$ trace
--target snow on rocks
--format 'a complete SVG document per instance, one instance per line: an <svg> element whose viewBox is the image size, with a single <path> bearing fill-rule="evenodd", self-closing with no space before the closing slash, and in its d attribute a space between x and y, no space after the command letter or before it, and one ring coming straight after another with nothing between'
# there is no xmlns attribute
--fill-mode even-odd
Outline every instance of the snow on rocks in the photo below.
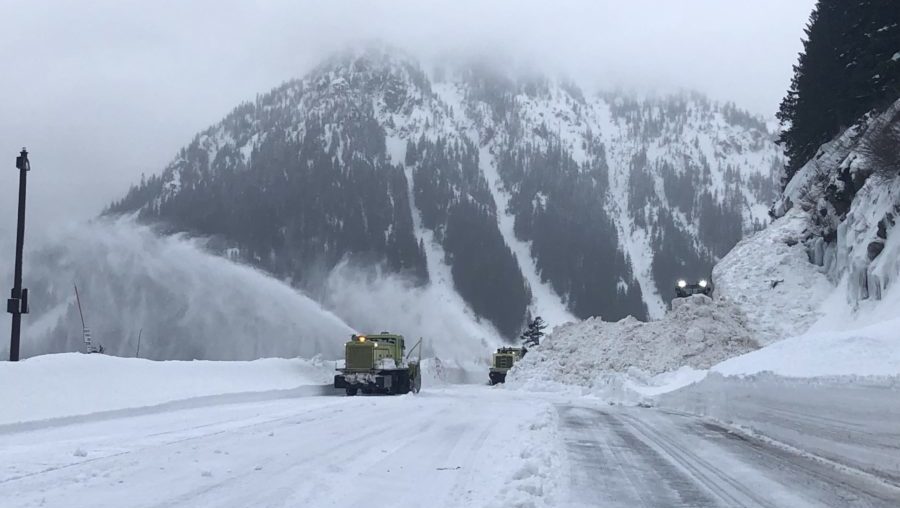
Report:
<svg viewBox="0 0 900 508"><path fill-rule="evenodd" d="M740 242L712 271L718 296L735 302L747 316L747 325L767 348L723 363L714 370L733 376L768 371L791 377L894 375L900 374L900 360L898 356L897 311L900 299L900 235L895 224L900 210L900 178L895 169L882 167L884 162L872 157L871 143L877 143L885 127L900 118L900 100L880 114L867 117L829 142L792 178L774 212L781 216L766 229Z"/></svg>
<svg viewBox="0 0 900 508"><path fill-rule="evenodd" d="M805 164L789 182L781 199L776 203L773 210L778 216L799 209L809 214L809 232L802 238L812 263L818 265L832 283L836 284L846 277L844 288L845 300L854 310L868 306L866 301L879 300L888 291L892 281L900 278L900 263L896 258L900 252L895 225L900 214L900 177L891 162L878 155L877 146L886 142L885 137L900 120L900 99L881 113L866 116L831 141L821 146L815 157Z"/></svg>
<svg viewBox="0 0 900 508"><path fill-rule="evenodd" d="M674 307L661 321L641 322L631 317L615 322L606 322L596 318L557 327L538 347L533 349L512 369L507 380L508 386L529 389L559 389L561 385L582 387L599 396L620 393L636 390L631 387L639 385L647 386L682 385L698 378L692 369L705 369L725 359L754 350L759 347L746 327L744 317L736 306L725 300L714 300L702 294L674 301ZM686 366L690 368L669 379L653 378L659 374L678 370Z"/></svg>
<svg viewBox="0 0 900 508"><path fill-rule="evenodd" d="M819 317L818 308L833 289L832 285L818 267L809 262L807 251L801 240L809 225L808 215L801 210L794 209L765 229L739 242L713 269L713 278L717 298L729 300L738 306L746 317L746 326L760 343L764 344L803 332Z"/></svg>

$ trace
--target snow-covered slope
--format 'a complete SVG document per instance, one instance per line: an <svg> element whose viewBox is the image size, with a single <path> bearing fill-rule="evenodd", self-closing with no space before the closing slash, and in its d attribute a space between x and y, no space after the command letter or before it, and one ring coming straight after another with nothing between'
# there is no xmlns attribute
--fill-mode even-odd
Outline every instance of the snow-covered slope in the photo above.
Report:
<svg viewBox="0 0 900 508"><path fill-rule="evenodd" d="M803 332L822 315L819 309L825 299L833 290L833 286L819 268L809 262L807 251L801 241L808 232L809 217L807 213L800 210L792 210L764 230L742 241L717 264L713 271L713 279L717 298L730 300L745 313L747 325L757 339L764 344Z"/></svg>
<svg viewBox="0 0 900 508"><path fill-rule="evenodd" d="M821 332L865 327L897 316L896 307L882 302L900 281L900 237L895 224L900 211L900 173L877 156L877 149L885 133L900 122L900 100L883 112L864 119L821 148L816 157L800 169L787 186L775 209L778 219L765 230L742 241L714 269L714 280L719 294L739 304L748 317L749 325L767 342L800 334L806 331Z"/></svg>
<svg viewBox="0 0 900 508"><path fill-rule="evenodd" d="M693 296L660 321L644 324L626 320L614 324L593 319L559 328L512 371L513 382L534 386L549 382L619 390L634 379L650 385L660 381L645 376L688 367L706 369L725 375L745 375L769 371L793 377L848 376L900 376L900 335L897 331L900 299L900 233L896 233L895 219L900 212L900 176L896 167L885 167L875 150L883 133L900 122L900 100L883 113L870 116L822 147L817 157L801 169L787 187L776 211L779 217L765 229L741 241L714 268L715 301Z"/></svg>
<svg viewBox="0 0 900 508"><path fill-rule="evenodd" d="M543 279L549 280L579 317L598 315L614 319L625 314L611 304L606 312L588 313L580 306L580 291L555 278L554 264L541 255L554 249L545 245L547 232L541 230L542 219L551 212L591 217L593 234L607 236L624 261L618 272L616 302L624 302L637 293L645 309L632 315L661 317L671 296L670 287L679 276L705 276L712 264L742 236L766 224L768 206L775 197L773 175L781 160L762 122L730 105L713 104L697 93L641 100L622 94L588 95L570 83L537 78L516 83L505 77L487 75L466 78L459 86L469 99L468 110L499 171L505 190L513 195L507 206L516 218L516 233L529 240ZM591 190L591 197L581 202L578 191L561 183L568 181ZM578 232L577 223L558 226ZM561 242L567 239L564 233L551 241ZM594 267L584 262L585 273ZM596 285L587 292L597 293Z"/></svg>

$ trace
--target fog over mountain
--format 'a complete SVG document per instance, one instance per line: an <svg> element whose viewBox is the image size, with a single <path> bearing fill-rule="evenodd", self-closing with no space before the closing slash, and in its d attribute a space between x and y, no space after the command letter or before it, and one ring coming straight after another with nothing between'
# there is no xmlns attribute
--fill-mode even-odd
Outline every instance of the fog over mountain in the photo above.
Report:
<svg viewBox="0 0 900 508"><path fill-rule="evenodd" d="M900 346L900 0L329 0L142 0L1 2L4 23L0 39L0 287L16 278L0 328L13 333L0 343L0 507L147 506L510 507L900 507L898 439ZM16 175L11 161L23 144L32 153L23 281L19 252L12 254Z"/></svg>
<svg viewBox="0 0 900 508"><path fill-rule="evenodd" d="M196 136L161 174L144 179L110 208L109 213L137 213L142 220L165 224L173 230L213 237L220 254L258 267L315 295L324 292L322 275L342 263L404 275L417 285L444 284L509 340L517 336L528 315L544 315L553 324L594 315L616 320L631 314L642 319L661 315L678 276L706 277L716 259L726 253L743 234L764 226L782 161L763 121L731 105L716 103L697 93L640 100L626 94L588 94L572 83L534 74L512 75L483 64L441 68L429 76L415 60L395 48L380 45L333 56L308 75L236 108L225 120Z"/></svg>
<svg viewBox="0 0 900 508"><path fill-rule="evenodd" d="M129 4L17 6L1 43L17 70L0 87L11 100L0 103L0 147L14 155L23 144L31 150L28 251L53 251L64 238L33 234L72 222L64 241L78 241L78 224L103 212L132 216L167 233L195 234L204 252L248 264L302 292L351 328L379 327L385 312L346 288L361 287L393 304L388 314L407 317L410 330L427 329L435 319L449 319L445 335L467 335L475 345L515 337L527 317L541 313L551 324L588 316L653 318L663 314L674 277L702 274L743 235L764 226L775 189L774 171L781 163L767 123L790 75L771 59L792 61L808 6L769 5L783 14L753 25L735 20L764 19L759 9L700 2L686 6L607 2L536 3L416 2L271 3L261 6L199 2L154 9ZM72 267L101 263L111 275L137 247L130 244L126 252L84 249L67 253ZM41 283L60 306L74 272ZM106 221L86 228L83 238L138 238L116 230L99 234ZM204 356L202 347L186 344L167 353L179 357ZM11 218L15 200L2 198L0 213ZM16 173L3 171L0 185L11 190ZM0 245L11 237L12 221L2 222ZM45 343L58 350L71 339ZM235 357L254 356L235 347ZM438 316L428 309L453 309Z"/></svg>
<svg viewBox="0 0 900 508"><path fill-rule="evenodd" d="M561 72L591 91L598 88L670 92L683 88L701 91L717 101L734 101L741 108L770 117L787 87L812 0L741 3L706 0L690 2L543 1L342 1L338 2L278 1L263 4L205 0L189 2L4 2L5 29L0 32L0 53L5 68L0 88L0 154L0 187L14 185L12 158L24 144L32 150L33 167L29 217L33 226L57 222L63 217L85 219L96 215L108 202L122 194L143 173L152 173L169 162L173 153L192 135L222 118L235 105L292 78L303 76L323 59L350 44L379 39L412 53L430 69L432 63L462 56L490 56L527 65L554 76ZM0 196L0 216L5 217L15 209L11 197ZM13 221L2 220L0 231L10 231Z"/></svg>

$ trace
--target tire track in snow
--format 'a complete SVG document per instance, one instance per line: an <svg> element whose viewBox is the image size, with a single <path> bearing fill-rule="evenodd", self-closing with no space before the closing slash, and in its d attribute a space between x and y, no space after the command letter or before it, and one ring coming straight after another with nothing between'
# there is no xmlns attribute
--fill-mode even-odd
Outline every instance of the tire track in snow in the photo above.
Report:
<svg viewBox="0 0 900 508"><path fill-rule="evenodd" d="M163 447L168 447L183 444L187 442L212 438L225 434L280 422L297 417L297 413L273 418L266 418L261 420L257 417L220 421L199 425L192 425L184 428L148 434L144 437L149 438L171 436L175 439L168 439L158 442L151 440L147 443L139 445L131 449L51 467L7 478L0 479L0 484L18 481L87 466L93 467L103 462L113 460L132 455L137 455L150 450L156 451ZM214 428L218 430L200 432L195 434L197 430ZM234 425L243 420L251 423ZM305 421L313 421L317 418L310 418ZM301 418L297 423L304 422Z"/></svg>
<svg viewBox="0 0 900 508"><path fill-rule="evenodd" d="M385 460L383 446L393 449L390 456L407 448L436 423L434 419L429 419L421 428L415 428L420 421L398 422L388 416L383 408L377 408L370 418L379 424L360 428L359 420L348 421L350 428L342 428L336 433L342 436L353 436L348 439L330 442L324 450L308 453L306 457L293 461L281 460L266 467L266 488L263 493L254 488L253 472L247 471L238 478L239 484L235 485L233 479L227 479L217 484L216 488L227 488L234 492L228 492L228 504L235 506L316 506L323 503L323 496L333 493L335 484L333 479L336 474L350 482L354 478L354 488L359 488L358 481L380 461ZM324 459L332 465L310 474L305 468ZM379 437L400 436L400 440L389 445L380 444ZM372 492L347 506L357 506L372 500ZM197 502L199 495L185 499L192 505ZM204 495L211 493L207 490L199 494ZM338 498L352 499L338 494Z"/></svg>
<svg viewBox="0 0 900 508"><path fill-rule="evenodd" d="M841 470L838 466L812 457L796 453L748 436L744 436L713 423L704 423L703 426L710 431L721 435L727 446L740 447L742 451L752 453L757 461L780 471L800 470L818 484L819 489L807 488L813 495L818 489L822 494L820 499L823 504L827 503L829 490L838 489L851 493L854 499L868 507L897 505L900 494L900 487L879 477L872 478L868 472L862 472L860 477L855 476L853 470L847 476L836 474Z"/></svg>
<svg viewBox="0 0 900 508"><path fill-rule="evenodd" d="M573 483L568 506L661 507L774 508L778 507L889 508L900 506L900 489L768 444L763 441L735 434L722 427L694 417L644 409L624 408L600 408L563 405L559 407L567 444Z"/></svg>
<svg viewBox="0 0 900 508"><path fill-rule="evenodd" d="M742 507L779 508L777 505L765 499L736 479L726 474L718 467L705 460L685 447L680 445L677 440L662 435L646 423L630 415L621 415L621 417L635 434L656 447L681 467L687 471L707 489L724 502L726 507Z"/></svg>
<svg viewBox="0 0 900 508"><path fill-rule="evenodd" d="M718 503L681 468L675 467L660 454L628 430L620 419L609 412L591 408L564 406L559 409L570 437L577 439L569 444L569 452L573 462L572 490L569 507L595 506L600 499L604 506L616 508L651 507L675 507L708 508L719 507Z"/></svg>

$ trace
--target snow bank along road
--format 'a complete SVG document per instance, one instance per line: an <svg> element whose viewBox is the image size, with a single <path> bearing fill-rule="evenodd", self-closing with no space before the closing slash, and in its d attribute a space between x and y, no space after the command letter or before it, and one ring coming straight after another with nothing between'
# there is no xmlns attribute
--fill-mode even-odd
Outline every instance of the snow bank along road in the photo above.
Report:
<svg viewBox="0 0 900 508"><path fill-rule="evenodd" d="M900 489L876 479L836 468L815 459L795 454L694 417L640 408L606 408L567 406L560 408L561 424L568 454L570 477L569 506L638 507L867 507L900 507Z"/></svg>
<svg viewBox="0 0 900 508"><path fill-rule="evenodd" d="M631 507L713 507L900 506L900 489L859 474L845 471L727 431L703 420L653 409L615 407L483 386L455 386L399 397L304 396L249 401L223 398L221 404L116 413L34 426L23 424L0 427L0 506L99 507L249 506L496 507L588 506Z"/></svg>
<svg viewBox="0 0 900 508"><path fill-rule="evenodd" d="M656 402L661 407L708 417L735 425L820 457L883 477L900 485L900 386L896 377L834 378L787 378L766 373L743 377L709 374L703 381L661 396Z"/></svg>

